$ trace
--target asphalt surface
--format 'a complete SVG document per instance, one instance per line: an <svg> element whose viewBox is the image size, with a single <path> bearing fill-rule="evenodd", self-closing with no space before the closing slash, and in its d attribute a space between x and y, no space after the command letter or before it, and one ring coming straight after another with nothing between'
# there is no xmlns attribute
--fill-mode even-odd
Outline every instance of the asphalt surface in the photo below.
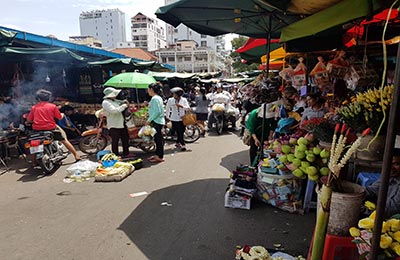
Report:
<svg viewBox="0 0 400 260"><path fill-rule="evenodd" d="M284 252L294 255L306 255L310 242L315 222L315 212L305 215L291 214L254 200L250 210L224 208L224 195L230 172L238 163L248 163L247 148L234 133L226 133L220 137L212 134L188 146L188 151L184 152L177 151L170 142L166 147L166 162L159 164L145 163L144 168L136 171L122 182L102 183L91 180L80 183L64 183L65 171L74 161L71 155L64 161L64 165L52 176L43 176L39 170L33 169L22 160L15 158L8 164L14 169L0 175L0 259L46 260L71 259L75 260L108 259L195 260L234 260L235 246L240 245L261 245L267 248L274 248L274 244L280 244ZM147 192L149 194L136 197L129 197L129 193ZM144 158L148 156L133 148L131 151Z"/></svg>

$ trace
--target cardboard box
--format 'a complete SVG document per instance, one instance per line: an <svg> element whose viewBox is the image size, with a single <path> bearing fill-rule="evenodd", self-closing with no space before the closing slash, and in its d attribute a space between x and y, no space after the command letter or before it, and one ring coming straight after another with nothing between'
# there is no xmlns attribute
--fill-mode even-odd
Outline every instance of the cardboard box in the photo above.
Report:
<svg viewBox="0 0 400 260"><path fill-rule="evenodd" d="M225 195L225 201L224 206L228 208L234 208L245 209L249 210L250 208L251 201L251 197L238 195L230 192L228 190Z"/></svg>

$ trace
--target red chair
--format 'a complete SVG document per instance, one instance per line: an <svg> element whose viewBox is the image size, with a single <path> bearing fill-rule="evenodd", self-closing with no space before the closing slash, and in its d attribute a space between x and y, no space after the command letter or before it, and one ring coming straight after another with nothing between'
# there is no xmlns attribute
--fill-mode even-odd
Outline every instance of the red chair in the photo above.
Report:
<svg viewBox="0 0 400 260"><path fill-rule="evenodd" d="M355 243L351 242L354 239L351 237L343 237L327 234L325 238L324 249L322 260L358 260L359 256L357 248ZM308 253L307 260L311 259L312 249L314 238L314 234L313 236Z"/></svg>

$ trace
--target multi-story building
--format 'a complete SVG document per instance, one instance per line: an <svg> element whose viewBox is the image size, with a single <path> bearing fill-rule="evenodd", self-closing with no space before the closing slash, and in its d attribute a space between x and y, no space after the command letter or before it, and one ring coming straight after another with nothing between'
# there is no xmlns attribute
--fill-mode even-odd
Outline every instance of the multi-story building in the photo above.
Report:
<svg viewBox="0 0 400 260"><path fill-rule="evenodd" d="M69 36L69 42L84 45L91 47L96 47L101 48L102 46L102 42L92 36Z"/></svg>
<svg viewBox="0 0 400 260"><path fill-rule="evenodd" d="M192 40L198 43L200 47L208 47L214 49L218 53L225 49L225 43L224 36L220 36L214 37L206 35L200 34L193 30L182 24L175 28L171 25L167 24L166 33L166 40L168 46L173 46L177 41L186 40ZM177 0L164 0L166 5L179 1Z"/></svg>
<svg viewBox="0 0 400 260"><path fill-rule="evenodd" d="M131 32L133 47L140 48L144 49L148 51L154 51L166 47L165 31L164 27L158 24L158 20L147 16L142 14L143 13L139 13L131 18Z"/></svg>
<svg viewBox="0 0 400 260"><path fill-rule="evenodd" d="M113 48L117 47L117 42L125 42L126 38L125 13L124 13L118 9L110 9L108 10L97 10L86 12L82 12L79 17L80 25L80 32L81 36L92 36L98 39L102 42L103 47L109 48Z"/></svg>
<svg viewBox="0 0 400 260"><path fill-rule="evenodd" d="M195 41L187 40L182 41L178 41L174 48L162 49L155 52L155 54L158 58L159 62L171 64L171 65L175 66L177 72L203 73L204 72L216 72L222 69L217 61L217 57L216 53L213 49L205 47L198 47L198 45Z"/></svg>
<svg viewBox="0 0 400 260"><path fill-rule="evenodd" d="M207 49L211 49L213 52L212 56L215 57L210 66L211 70L205 70L208 72L213 72L213 67L221 69L218 70L224 70L225 65L225 61L227 54L225 50L225 36L220 36L214 37L206 35L200 34L193 30L182 24L175 28L171 25L167 24L166 27L166 41L168 46L173 49L176 46L178 42L187 41L187 40L197 42L199 50L204 51L203 52ZM172 4L178 0L165 0L165 5ZM180 66L177 62L177 64L173 63L178 70ZM187 67L188 65L182 67Z"/></svg>

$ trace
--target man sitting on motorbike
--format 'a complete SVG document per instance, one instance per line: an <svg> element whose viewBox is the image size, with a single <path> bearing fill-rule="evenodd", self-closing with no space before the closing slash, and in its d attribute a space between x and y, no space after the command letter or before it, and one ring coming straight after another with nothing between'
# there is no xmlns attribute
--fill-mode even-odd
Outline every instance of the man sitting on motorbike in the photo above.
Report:
<svg viewBox="0 0 400 260"><path fill-rule="evenodd" d="M81 160L79 155L71 143L66 139L66 135L62 133L62 129L56 126L56 120L61 120L62 116L56 105L48 102L50 99L52 93L44 89L39 89L36 93L37 104L33 106L27 118L26 124L32 124L32 129L35 131L52 131L54 135L54 140L59 140L74 156L76 161ZM35 167L36 163L36 157L32 155L32 163Z"/></svg>
<svg viewBox="0 0 400 260"><path fill-rule="evenodd" d="M216 87L216 92L214 93L210 96L210 100L211 110L208 116L208 127L209 131L212 127L212 126L215 121L214 111L219 110L223 110L225 113L231 106L231 101L232 97L229 92L225 91L222 86L221 84L217 84ZM235 127L236 117L234 116L230 116L228 120L232 122L232 126Z"/></svg>

